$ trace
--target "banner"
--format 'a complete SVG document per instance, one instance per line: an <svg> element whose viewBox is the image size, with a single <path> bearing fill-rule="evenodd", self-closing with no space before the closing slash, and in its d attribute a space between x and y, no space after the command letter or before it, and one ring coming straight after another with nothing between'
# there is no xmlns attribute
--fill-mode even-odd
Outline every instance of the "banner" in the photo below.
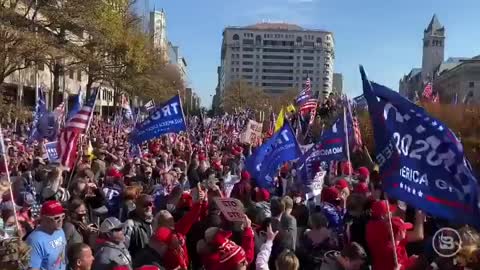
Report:
<svg viewBox="0 0 480 270"><path fill-rule="evenodd" d="M298 161L299 176L306 185L309 185L319 170L327 170L329 162L336 160L341 161L347 159L346 146L346 138L343 117L339 117L334 123L331 128L324 132L319 142L307 151ZM350 138L351 130L351 121L347 121L349 136Z"/></svg>
<svg viewBox="0 0 480 270"><path fill-rule="evenodd" d="M286 162L300 158L301 152L294 134L287 121L282 128L256 150L246 161L246 167L259 186L263 188L268 188L274 185L273 181L279 167Z"/></svg>
<svg viewBox="0 0 480 270"><path fill-rule="evenodd" d="M141 122L130 135L130 142L133 144L140 144L144 142L161 136L168 133L175 133L186 130L186 125L183 112L181 105L180 97L177 95L168 101L162 106L156 108L145 121Z"/></svg>
<svg viewBox="0 0 480 270"><path fill-rule="evenodd" d="M53 141L55 142L50 142L45 144L45 148L47 155L48 159L50 162L54 162L58 161L59 157L57 150L57 141Z"/></svg>
<svg viewBox="0 0 480 270"><path fill-rule="evenodd" d="M380 175L383 180L384 189L393 198L403 201L412 206L423 210L432 215L450 220L456 224L470 224L480 228L480 209L478 197L480 190L478 183L464 154L463 146L454 134L446 125L403 97L398 93L384 86L369 81L362 66L360 70L363 82L363 89L373 123L376 155L376 160L380 170Z"/></svg>
<svg viewBox="0 0 480 270"><path fill-rule="evenodd" d="M233 198L223 198L216 197L214 200L222 213L227 220L233 222L239 221L241 222L245 221L245 216L243 204L238 200Z"/></svg>
<svg viewBox="0 0 480 270"><path fill-rule="evenodd" d="M262 134L263 124L257 122L253 120L249 120L245 132L241 134L240 138L240 142L243 143L251 144L252 146L256 146L261 142Z"/></svg>

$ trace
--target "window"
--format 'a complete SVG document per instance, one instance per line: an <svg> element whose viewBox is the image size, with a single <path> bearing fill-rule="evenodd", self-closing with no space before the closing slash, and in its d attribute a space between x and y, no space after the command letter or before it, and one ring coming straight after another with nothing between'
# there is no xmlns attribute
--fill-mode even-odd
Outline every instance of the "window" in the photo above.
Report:
<svg viewBox="0 0 480 270"><path fill-rule="evenodd" d="M291 83L262 83L262 86L280 87L291 87L294 85Z"/></svg>
<svg viewBox="0 0 480 270"><path fill-rule="evenodd" d="M243 65L253 65L253 62L247 61L242 62Z"/></svg>
<svg viewBox="0 0 480 270"><path fill-rule="evenodd" d="M243 54L243 58L253 58L253 55L249 54Z"/></svg>
<svg viewBox="0 0 480 270"><path fill-rule="evenodd" d="M231 68L231 72L234 72L236 70L233 68Z"/></svg>
<svg viewBox="0 0 480 270"><path fill-rule="evenodd" d="M251 79L254 77L251 75L242 75L242 79Z"/></svg>
<svg viewBox="0 0 480 270"><path fill-rule="evenodd" d="M242 49L244 52L252 52L255 50L253 48L245 47Z"/></svg>
<svg viewBox="0 0 480 270"><path fill-rule="evenodd" d="M253 72L253 69L251 68L242 68L242 72Z"/></svg>
<svg viewBox="0 0 480 270"><path fill-rule="evenodd" d="M262 79L265 80L293 80L293 77L287 76L262 76Z"/></svg>
<svg viewBox="0 0 480 270"><path fill-rule="evenodd" d="M306 67L312 67L315 65L312 63L303 63L303 65L301 66Z"/></svg>
<svg viewBox="0 0 480 270"><path fill-rule="evenodd" d="M312 56L303 56L303 60L314 60L314 57Z"/></svg>
<svg viewBox="0 0 480 270"><path fill-rule="evenodd" d="M233 36L233 40L239 40L239 35L238 34L234 34Z"/></svg>
<svg viewBox="0 0 480 270"><path fill-rule="evenodd" d="M44 66L46 66L42 63L38 63L37 66L38 70L40 71L44 71Z"/></svg>
<svg viewBox="0 0 480 270"><path fill-rule="evenodd" d="M69 71L69 77L70 79L74 79L74 71L75 70L71 69Z"/></svg>
<svg viewBox="0 0 480 270"><path fill-rule="evenodd" d="M322 40L319 36L316 40L316 43L322 43Z"/></svg>
<svg viewBox="0 0 480 270"><path fill-rule="evenodd" d="M252 39L243 39L243 45L253 45L254 44L254 40Z"/></svg>
<svg viewBox="0 0 480 270"><path fill-rule="evenodd" d="M474 88L475 87L475 83L472 81L470 82L469 83L469 88Z"/></svg>
<svg viewBox="0 0 480 270"><path fill-rule="evenodd" d="M268 62L263 62L263 66L269 66L286 67L293 67L294 65L294 63L284 63L278 62L280 63Z"/></svg>
<svg viewBox="0 0 480 270"><path fill-rule="evenodd" d="M262 71L265 73L284 73L293 74L293 70L279 69L263 69Z"/></svg>
<svg viewBox="0 0 480 270"><path fill-rule="evenodd" d="M277 55L263 55L263 59L276 59L289 60L293 60L294 58L293 56Z"/></svg>
<svg viewBox="0 0 480 270"><path fill-rule="evenodd" d="M265 52L279 52L288 53L292 53L295 51L292 49L288 49L272 48L266 48L262 50Z"/></svg>
<svg viewBox="0 0 480 270"><path fill-rule="evenodd" d="M314 46L314 42L310 41L306 41L302 44L304 44L304 46L309 46L313 47Z"/></svg>
<svg viewBox="0 0 480 270"><path fill-rule="evenodd" d="M236 72L239 72L239 68L236 68Z"/></svg>
<svg viewBox="0 0 480 270"><path fill-rule="evenodd" d="M314 53L314 50L305 50L302 52L312 54Z"/></svg>

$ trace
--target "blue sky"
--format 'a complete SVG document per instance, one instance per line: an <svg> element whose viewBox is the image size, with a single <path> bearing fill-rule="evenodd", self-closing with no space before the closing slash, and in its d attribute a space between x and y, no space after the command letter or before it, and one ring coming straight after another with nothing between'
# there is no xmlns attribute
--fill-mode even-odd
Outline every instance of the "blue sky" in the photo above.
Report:
<svg viewBox="0 0 480 270"><path fill-rule="evenodd" d="M436 13L440 21L446 28L447 39L445 57L472 57L480 54L480 17L478 13L480 9L480 0L439 1L427 0L362 0L239 0L235 1L225 0L150 0L148 8L164 8L167 14L167 33L169 40L180 47L181 53L187 60L190 77L189 85L193 87L200 96L204 106L211 106L211 97L215 90L217 79L216 69L220 61L220 50L223 27L228 26L244 26L265 20L275 22L280 21L294 23L306 28L323 29L334 32L335 42L335 71L344 74L344 90L351 97L361 93L361 84L358 69L359 63L364 65L371 79L398 90L398 80L412 68L421 66L423 30L428 24L433 14ZM147 0L137 0L142 7Z"/></svg>

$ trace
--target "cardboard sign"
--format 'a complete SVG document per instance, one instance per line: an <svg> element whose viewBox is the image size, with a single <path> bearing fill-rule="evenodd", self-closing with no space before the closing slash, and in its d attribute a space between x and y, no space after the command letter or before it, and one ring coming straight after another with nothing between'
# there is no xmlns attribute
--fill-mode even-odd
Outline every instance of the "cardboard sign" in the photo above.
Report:
<svg viewBox="0 0 480 270"><path fill-rule="evenodd" d="M216 198L214 199L221 212L222 212L226 219L233 222L238 221L242 221L242 223L245 219L245 216L243 204L238 200L233 198Z"/></svg>
<svg viewBox="0 0 480 270"><path fill-rule="evenodd" d="M324 182L324 180L326 173L325 171L321 171L317 172L310 186L310 189L313 196L317 196L321 194L323 188Z"/></svg>
<svg viewBox="0 0 480 270"><path fill-rule="evenodd" d="M242 133L240 137L240 142L250 144L254 146L258 145L261 141L262 135L263 124L257 122L252 120L249 120L248 124L247 124L245 132Z"/></svg>

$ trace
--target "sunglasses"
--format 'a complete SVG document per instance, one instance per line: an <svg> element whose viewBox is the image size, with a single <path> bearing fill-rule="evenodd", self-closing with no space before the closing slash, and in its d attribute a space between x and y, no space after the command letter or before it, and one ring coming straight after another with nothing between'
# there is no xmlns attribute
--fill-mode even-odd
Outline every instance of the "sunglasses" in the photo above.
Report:
<svg viewBox="0 0 480 270"><path fill-rule="evenodd" d="M147 202L142 206L145 208L153 207L153 203L151 202Z"/></svg>
<svg viewBox="0 0 480 270"><path fill-rule="evenodd" d="M58 222L63 221L65 217L65 214L63 214L61 215L49 217L48 218L53 221Z"/></svg>

